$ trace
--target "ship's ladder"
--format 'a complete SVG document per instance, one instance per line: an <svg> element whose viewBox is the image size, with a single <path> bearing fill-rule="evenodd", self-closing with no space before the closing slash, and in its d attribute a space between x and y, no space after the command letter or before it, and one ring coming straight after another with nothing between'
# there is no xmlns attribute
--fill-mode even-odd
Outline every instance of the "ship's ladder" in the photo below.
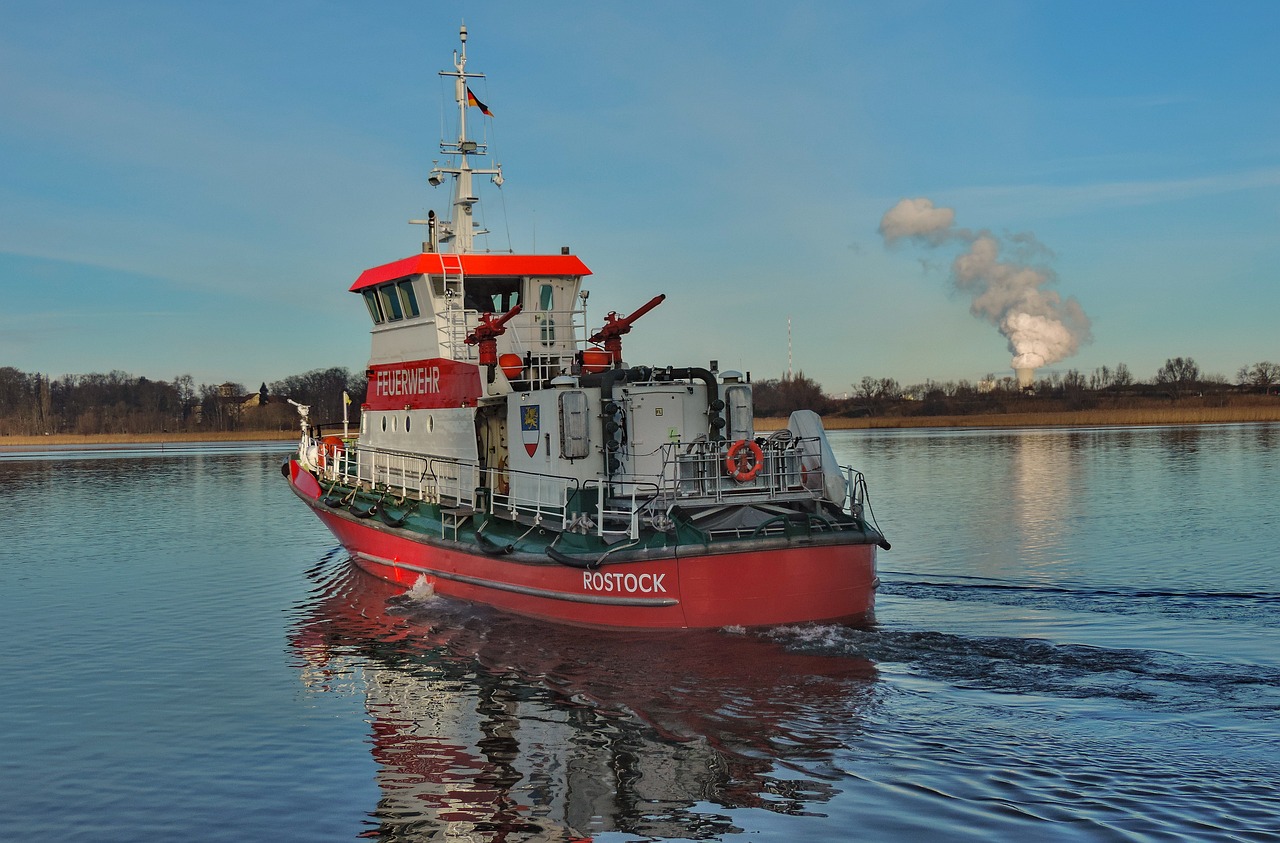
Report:
<svg viewBox="0 0 1280 843"><path fill-rule="evenodd" d="M440 326L442 347L449 359L464 360L473 356L473 348L466 345L464 341L470 330L464 303L464 269L461 255L454 253L440 253L442 280L445 299L445 308Z"/></svg>

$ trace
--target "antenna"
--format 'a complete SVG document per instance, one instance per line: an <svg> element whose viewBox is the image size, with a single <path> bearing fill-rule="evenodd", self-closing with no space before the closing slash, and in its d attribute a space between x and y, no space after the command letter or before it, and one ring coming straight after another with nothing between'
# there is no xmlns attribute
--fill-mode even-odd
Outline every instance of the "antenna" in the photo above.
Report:
<svg viewBox="0 0 1280 843"><path fill-rule="evenodd" d="M787 379L790 380L794 379L792 353L792 340L791 317L787 316L787 356L788 360L787 371Z"/></svg>
<svg viewBox="0 0 1280 843"><path fill-rule="evenodd" d="M435 188L449 179L453 180L451 207L448 218L437 220L435 238L427 237L433 251L440 251L441 244L448 244L452 253L463 254L472 252L476 236L488 234L488 230L475 222L474 211L479 199L473 188L473 175L488 175L499 188L503 182L501 164L495 167L472 168L471 156L489 156L487 144L469 138L467 130L468 107L477 107L488 117L490 112L473 94L467 80L484 78L484 74L467 71L467 30L465 24L459 29L460 50L454 50L453 71L440 71L439 76L454 78L454 98L458 111L458 138L454 141L441 141L440 150L451 157L448 164L435 163L428 176L428 183Z"/></svg>

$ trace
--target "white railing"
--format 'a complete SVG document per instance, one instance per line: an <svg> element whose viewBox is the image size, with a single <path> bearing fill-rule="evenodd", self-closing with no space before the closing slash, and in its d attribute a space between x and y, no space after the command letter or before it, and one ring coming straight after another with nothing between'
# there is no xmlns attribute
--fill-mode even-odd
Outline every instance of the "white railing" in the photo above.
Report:
<svg viewBox="0 0 1280 843"><path fill-rule="evenodd" d="M824 495L824 476L826 471L843 471L843 467L823 465L820 450L811 446L817 443L817 439L778 438L765 440L761 446L761 466L752 478L739 480L730 474L728 451L732 444L726 440L716 442L702 440L691 443L672 443L663 446L662 473L658 481L660 495L665 499L686 501L698 499L719 502L747 497L776 500L819 498ZM843 507L844 501L835 502Z"/></svg>
<svg viewBox="0 0 1280 843"><path fill-rule="evenodd" d="M481 468L474 462L436 455L416 454L352 444L346 449L328 457L319 472L326 480L383 492L400 499L411 499L448 507L471 507L505 515L513 520L523 516L538 522L549 521L563 527L570 518L568 503L580 484L573 478L532 474L509 469ZM537 482L520 484L525 491L516 496L509 492L513 475L535 478Z"/></svg>
<svg viewBox="0 0 1280 843"><path fill-rule="evenodd" d="M561 476L537 474L508 469L487 468L483 473L485 487L490 490L488 511L505 515L512 520L526 519L539 523L551 521L564 528L570 518L569 503L579 485L576 479ZM513 477L530 478L536 482L512 483ZM523 490L518 494L511 494L513 484Z"/></svg>
<svg viewBox="0 0 1280 843"><path fill-rule="evenodd" d="M818 451L808 446L817 440L771 439L763 443L760 470L750 480L740 481L729 475L726 463L729 441L701 441L663 445L663 470L656 476L627 474L587 481L585 485L570 477L485 468L466 460L353 445L328 457L319 472L326 480L383 492L400 499L418 500L446 507L470 507L513 520L565 530L570 529L637 539L644 523L662 524L673 506L703 506L724 503L780 502L824 498L827 470L842 474L847 492L843 500L834 502L844 511L861 518L867 489L862 474L847 466L824 466ZM522 490L519 495L510 494L516 474L527 481L514 484Z"/></svg>
<svg viewBox="0 0 1280 843"><path fill-rule="evenodd" d="M384 491L401 499L414 499L436 504L474 506L475 490L480 484L480 470L474 463L450 458L351 445L347 449L329 457L320 472L328 480Z"/></svg>

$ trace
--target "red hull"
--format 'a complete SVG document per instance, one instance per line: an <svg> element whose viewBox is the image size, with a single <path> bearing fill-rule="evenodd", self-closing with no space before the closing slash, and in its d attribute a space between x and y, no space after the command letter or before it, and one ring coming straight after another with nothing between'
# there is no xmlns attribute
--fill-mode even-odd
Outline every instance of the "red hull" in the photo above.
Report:
<svg viewBox="0 0 1280 843"><path fill-rule="evenodd" d="M621 628L716 628L733 625L752 626L871 617L876 585L874 544L775 545L762 549L740 549L607 564L595 572L553 563L534 563L467 552L466 546L396 530L329 509L318 500L320 490L313 477L291 460L291 484L363 568L385 580L411 587L424 575L437 593L489 605L527 616L590 626Z"/></svg>

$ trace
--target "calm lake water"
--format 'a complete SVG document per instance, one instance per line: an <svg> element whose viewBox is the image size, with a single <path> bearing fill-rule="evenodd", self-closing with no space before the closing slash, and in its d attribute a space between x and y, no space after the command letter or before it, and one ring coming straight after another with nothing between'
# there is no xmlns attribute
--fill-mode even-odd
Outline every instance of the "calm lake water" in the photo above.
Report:
<svg viewBox="0 0 1280 843"><path fill-rule="evenodd" d="M834 432L837 456L867 473L876 517L895 548L880 557L882 585L874 629L814 624L765 632L621 635L545 625L397 590L355 571L325 529L288 490L278 469L289 445L0 455L0 840L343 841L646 839L1079 841L1280 840L1280 425L1074 430Z"/></svg>

